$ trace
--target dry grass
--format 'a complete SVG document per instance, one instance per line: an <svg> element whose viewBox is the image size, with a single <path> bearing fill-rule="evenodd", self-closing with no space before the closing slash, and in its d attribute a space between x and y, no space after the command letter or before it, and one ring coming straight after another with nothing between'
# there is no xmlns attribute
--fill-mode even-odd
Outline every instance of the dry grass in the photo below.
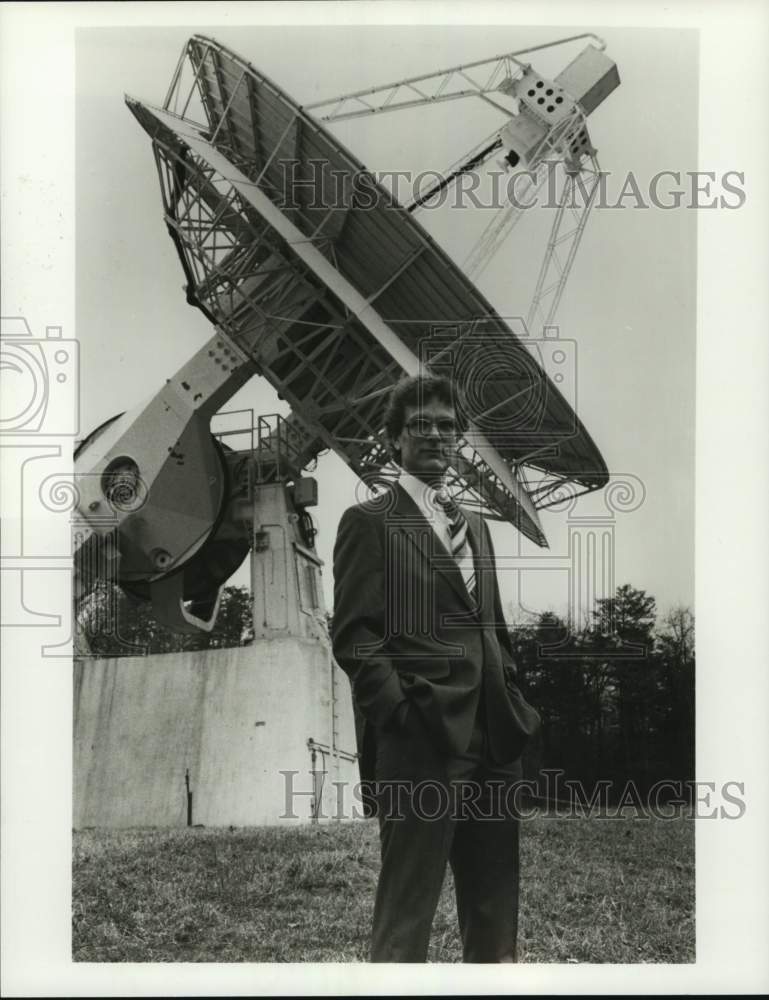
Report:
<svg viewBox="0 0 769 1000"><path fill-rule="evenodd" d="M297 828L88 831L76 833L73 878L73 956L76 961L195 962L239 962L365 961L378 864L378 835L375 821ZM694 824L692 820L619 819L552 819L541 816L522 824L522 890L519 948L521 961L559 963L694 962ZM434 923L429 959L436 962L461 962L450 871Z"/></svg>

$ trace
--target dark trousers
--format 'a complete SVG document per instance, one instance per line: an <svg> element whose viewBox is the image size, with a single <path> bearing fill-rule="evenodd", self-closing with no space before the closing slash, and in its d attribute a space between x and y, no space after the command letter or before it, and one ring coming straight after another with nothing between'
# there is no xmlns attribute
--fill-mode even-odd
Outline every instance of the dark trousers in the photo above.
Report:
<svg viewBox="0 0 769 1000"><path fill-rule="evenodd" d="M487 760L484 717L477 716L472 740L466 755L451 757L438 752L417 711L412 705L403 731L377 733L376 779L381 851L381 866L374 911L371 948L371 962L425 962L432 924L449 862L454 876L458 917L463 946L463 962L480 963L515 961L519 894L519 822L515 815L513 789L521 774L519 761L502 767Z"/></svg>

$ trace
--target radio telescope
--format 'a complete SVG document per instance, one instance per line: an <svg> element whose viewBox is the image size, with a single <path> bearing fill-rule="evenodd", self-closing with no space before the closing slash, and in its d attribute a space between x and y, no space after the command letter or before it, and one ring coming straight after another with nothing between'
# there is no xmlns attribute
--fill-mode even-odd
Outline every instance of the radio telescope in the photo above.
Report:
<svg viewBox="0 0 769 1000"><path fill-rule="evenodd" d="M562 390L569 360L552 324L598 186L599 168L585 119L620 82L596 35L579 35L537 49L583 40L592 42L551 81L521 58L536 49L517 51L301 107L249 63L211 38L195 35L186 44L161 107L126 97L128 107L150 137L160 180L164 219L185 274L187 301L208 316L215 329L209 341L149 400L92 432L76 452L79 493L75 562L83 593L96 575L116 579L128 593L151 601L157 620L181 632L212 629L222 587L249 553L261 678L253 680L253 650L216 671L146 656L130 671L92 661L81 667L75 753L87 778L76 795L76 816L81 824L174 823L168 789L179 787L178 760L195 758L205 822L264 822L249 787L254 731L243 715L269 691L269 719L281 732L263 747L275 773L310 754L330 754L336 776L354 761L351 712L338 697L341 680L327 644L320 572L309 508L317 503L315 482L304 473L321 452L332 449L375 492L394 475L381 428L385 397L403 373L446 372L457 386L468 425L449 476L455 497L489 517L509 521L537 545L547 545L538 512L560 499L601 488L609 480L605 461ZM526 320L505 321L419 223L418 212L430 198L494 156L524 176L532 192L557 168L562 172L560 199ZM466 99L479 99L500 113L499 127L444 172L442 181L402 206L326 127L347 119ZM255 374L263 376L292 407L288 419L260 417L251 449L233 451L210 433L213 415ZM477 275L514 229L521 211L514 202L501 208L468 253L466 270ZM243 745L226 791L215 779L219 757L200 758L201 732L218 748L242 723ZM137 762L133 792L111 793L127 755ZM178 721L179 698L197 705L195 724ZM106 684L111 712L124 712L123 727L103 723ZM165 762L149 796L141 777ZM139 696L150 714L139 726L133 714Z"/></svg>

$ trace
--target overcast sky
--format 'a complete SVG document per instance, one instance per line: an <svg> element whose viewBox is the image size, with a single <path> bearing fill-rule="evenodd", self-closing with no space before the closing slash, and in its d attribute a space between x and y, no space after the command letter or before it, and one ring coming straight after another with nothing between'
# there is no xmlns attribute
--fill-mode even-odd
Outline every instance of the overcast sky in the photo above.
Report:
<svg viewBox="0 0 769 1000"><path fill-rule="evenodd" d="M594 210L557 317L562 337L576 342L578 412L614 474L640 481L646 494L638 509L616 515L614 582L630 582L655 596L661 609L693 602L695 322L697 210L638 209L629 198L624 209ZM150 142L124 104L124 93L161 104L189 29L86 29L77 33L77 331L82 353L82 427L85 432L157 389L211 334L207 320L184 300L182 270L162 220L160 192ZM222 28L195 28L230 46L301 104L586 31L570 24L559 28L468 27ZM604 30L589 26L607 40L607 54L617 62L622 84L590 118L591 134L614 202L631 171L645 195L654 174L697 170L697 32L647 29ZM488 134L500 119L472 100L335 126L335 133L371 170L442 169ZM545 555L541 569L526 572L517 591L512 574L501 574L502 597L512 618L547 608L567 610L567 515L545 512L542 522L552 547L547 553L519 540L511 525L492 525L497 554ZM525 315L553 213L545 208L528 214L477 283L501 315ZM354 500L355 476L331 453L319 461L318 551L326 563L324 578L327 603L331 605L331 554L339 516ZM445 210L420 213L420 220L455 258L461 261L486 218ZM253 406L257 413L286 412L269 384L254 379L232 404ZM554 77L579 50L582 43L530 56L534 69ZM604 505L595 497L580 501L572 517L602 512Z"/></svg>

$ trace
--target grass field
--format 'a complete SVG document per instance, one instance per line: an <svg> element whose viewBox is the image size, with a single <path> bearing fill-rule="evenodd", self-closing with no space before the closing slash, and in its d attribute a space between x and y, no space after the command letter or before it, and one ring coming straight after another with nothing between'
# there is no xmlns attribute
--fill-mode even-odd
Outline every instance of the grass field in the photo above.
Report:
<svg viewBox="0 0 769 1000"><path fill-rule="evenodd" d="M191 962L352 962L365 961L378 865L378 834L375 820L335 825L295 828L87 831L74 834L73 901L73 957L76 961ZM518 960L533 963L694 962L694 821L685 819L554 819L541 816L522 823L522 890ZM461 962L450 870L433 927L429 961Z"/></svg>

